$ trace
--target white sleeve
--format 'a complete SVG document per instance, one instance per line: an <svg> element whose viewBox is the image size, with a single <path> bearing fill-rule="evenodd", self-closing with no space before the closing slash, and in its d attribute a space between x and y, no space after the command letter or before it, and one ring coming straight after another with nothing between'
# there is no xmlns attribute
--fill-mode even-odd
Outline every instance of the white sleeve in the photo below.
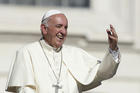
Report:
<svg viewBox="0 0 140 93"><path fill-rule="evenodd" d="M17 87L16 93L35 93L35 89L28 87L19 87L18 89Z"/></svg>
<svg viewBox="0 0 140 93"><path fill-rule="evenodd" d="M97 77L99 81L102 81L108 79L112 77L116 74L117 69L120 62L120 56L121 58L120 53L119 51L117 55L117 58L116 60L115 58L116 56L115 56L112 54L108 52L105 56L101 63L100 64L97 74Z"/></svg>
<svg viewBox="0 0 140 93"><path fill-rule="evenodd" d="M110 78L114 76L117 70L118 66L120 62L120 52L118 51L113 54L114 53L110 53L110 49L109 52L108 50L103 60L101 61L97 59L96 63L95 61L96 65L92 65L91 64L92 68L89 73L88 78L92 78L89 80L93 80L88 84L84 84L79 82L77 82L78 86L78 89L81 89L82 91L86 91L90 89L94 88L100 85L101 85L101 83L102 81ZM91 60L93 59L89 56L86 56L85 61L86 59L86 63L89 63L89 61L91 61L90 64L91 63L95 62ZM97 71L95 71L95 68L97 68ZM85 57L83 56L82 56L83 58ZM94 75L95 73L95 77Z"/></svg>

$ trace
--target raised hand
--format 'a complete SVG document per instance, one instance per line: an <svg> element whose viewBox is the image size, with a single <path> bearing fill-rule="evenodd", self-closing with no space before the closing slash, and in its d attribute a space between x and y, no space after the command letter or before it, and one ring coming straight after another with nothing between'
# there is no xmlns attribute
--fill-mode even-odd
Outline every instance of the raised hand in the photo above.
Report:
<svg viewBox="0 0 140 93"><path fill-rule="evenodd" d="M110 24L110 30L108 29L106 29L107 35L108 33L108 37L109 47L113 50L117 50L118 49L117 45L118 41L118 37L116 32L113 26Z"/></svg>

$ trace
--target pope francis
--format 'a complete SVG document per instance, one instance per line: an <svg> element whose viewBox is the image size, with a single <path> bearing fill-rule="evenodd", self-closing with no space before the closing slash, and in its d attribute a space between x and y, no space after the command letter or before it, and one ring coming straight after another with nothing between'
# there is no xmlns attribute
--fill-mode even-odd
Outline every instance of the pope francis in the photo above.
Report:
<svg viewBox="0 0 140 93"><path fill-rule="evenodd" d="M113 26L111 24L110 27L110 31L108 28L106 31L108 35L109 48L103 60L102 61L97 58L93 57L83 50L79 48L71 46L68 46L63 44L65 40L67 35L68 21L65 15L65 14L60 11L56 10L51 10L44 14L44 15L41 22L41 26L40 26L42 34L42 38L38 41L27 45L20 49L16 52L16 56L10 71L6 88L6 91L18 93L81 93L88 90L92 89L100 85L102 81L110 78L113 77L116 72L117 69L120 62L120 55L119 50L117 45L118 39L118 37Z"/></svg>

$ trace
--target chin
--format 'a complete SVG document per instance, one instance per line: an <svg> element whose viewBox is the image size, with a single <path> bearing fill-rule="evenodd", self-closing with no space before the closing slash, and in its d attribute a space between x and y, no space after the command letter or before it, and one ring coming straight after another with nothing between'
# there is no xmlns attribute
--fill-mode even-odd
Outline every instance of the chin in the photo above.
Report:
<svg viewBox="0 0 140 93"><path fill-rule="evenodd" d="M64 44L62 43L58 43L57 46L58 49L60 47Z"/></svg>
<svg viewBox="0 0 140 93"><path fill-rule="evenodd" d="M57 40L55 43L55 45L58 49L60 47L64 44L64 40Z"/></svg>

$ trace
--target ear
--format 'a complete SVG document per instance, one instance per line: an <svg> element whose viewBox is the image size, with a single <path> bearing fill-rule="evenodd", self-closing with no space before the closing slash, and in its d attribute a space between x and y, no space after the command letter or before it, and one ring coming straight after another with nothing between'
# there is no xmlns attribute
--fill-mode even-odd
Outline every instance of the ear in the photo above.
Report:
<svg viewBox="0 0 140 93"><path fill-rule="evenodd" d="M47 34L47 30L45 25L43 24L40 25L40 26L42 34L45 35Z"/></svg>

